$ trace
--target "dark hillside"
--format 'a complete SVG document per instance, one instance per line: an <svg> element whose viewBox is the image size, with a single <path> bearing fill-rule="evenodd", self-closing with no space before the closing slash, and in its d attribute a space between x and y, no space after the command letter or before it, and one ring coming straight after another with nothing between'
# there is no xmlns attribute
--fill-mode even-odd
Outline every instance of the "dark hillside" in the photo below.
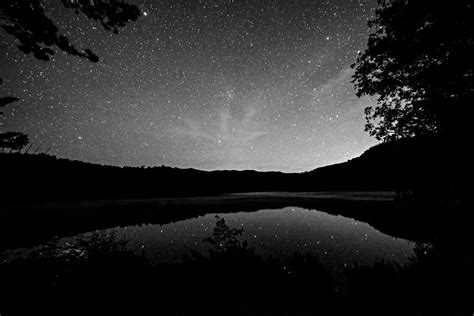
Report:
<svg viewBox="0 0 474 316"><path fill-rule="evenodd" d="M307 173L306 176L313 179L317 179L318 186L325 189L336 189L340 190L351 189L378 190L397 190L418 189L440 183L440 178L445 178L447 174L441 174L442 170L448 170L441 153L437 137L424 137L422 138L411 138L377 145L367 150L360 156L346 162L316 169Z"/></svg>
<svg viewBox="0 0 474 316"><path fill-rule="evenodd" d="M15 153L11 154L5 153L0 154L0 168L2 176L2 196L4 201L17 201L101 199L119 199L210 195L222 193L268 191L313 191L336 190L407 190L438 187L446 178L446 174L441 174L443 159L438 153L437 139L427 137L380 144L371 148L358 157L346 162L316 169L305 173L293 174L276 172L238 171L204 171L193 169L182 169L163 166L159 167L121 167L100 165L58 158L44 154L32 155Z"/></svg>

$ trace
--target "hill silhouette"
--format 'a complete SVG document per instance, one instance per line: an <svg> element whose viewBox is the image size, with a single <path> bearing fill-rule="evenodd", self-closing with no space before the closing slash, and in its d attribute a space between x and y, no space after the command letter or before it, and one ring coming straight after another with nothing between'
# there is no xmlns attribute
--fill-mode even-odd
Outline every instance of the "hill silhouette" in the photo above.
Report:
<svg viewBox="0 0 474 316"><path fill-rule="evenodd" d="M183 169L163 166L157 167L122 167L101 165L65 159L43 154L0 153L0 168L3 178L1 191L7 204L16 202L97 199L124 199L212 195L223 193L280 191L294 192L336 190L382 190L407 191L423 187L441 187L442 180L446 177L447 169L443 164L443 155L438 154L437 141L435 137L405 139L377 145L369 149L360 156L343 163L336 164L301 173L259 172L250 170L238 171L231 170L215 171L205 171L193 169Z"/></svg>
<svg viewBox="0 0 474 316"><path fill-rule="evenodd" d="M45 241L62 236L72 236L79 233L118 226L145 223L164 224L215 212L246 212L290 206L307 208L358 219L392 235L417 240L431 239L446 222L445 213L449 212L457 230L459 219L468 216L455 188L455 168L446 162L448 151L442 152L436 136L401 140L374 146L358 157L345 162L301 173L242 171L206 171L165 167L126 167L106 166L64 159L44 154L32 155L16 153L0 153L0 171L3 177L0 206L0 249L5 249L37 244L40 240ZM227 194L245 192L249 194Z"/></svg>
<svg viewBox="0 0 474 316"><path fill-rule="evenodd" d="M328 166L316 169L307 173L311 178L316 179L321 187L335 190L348 189L355 190L360 189L385 190L413 190L439 187L446 191L450 189L443 185L441 179L445 179L451 167L447 162L446 155L439 144L441 140L436 136L422 136L424 137L408 138L379 144L368 149L360 156L343 163Z"/></svg>

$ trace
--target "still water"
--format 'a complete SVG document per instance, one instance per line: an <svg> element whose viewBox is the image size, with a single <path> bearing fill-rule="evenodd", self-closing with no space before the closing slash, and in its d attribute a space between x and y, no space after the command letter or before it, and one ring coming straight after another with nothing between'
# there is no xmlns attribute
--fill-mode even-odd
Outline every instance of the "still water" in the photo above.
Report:
<svg viewBox="0 0 474 316"><path fill-rule="evenodd" d="M320 211L294 207L287 207L279 209L264 209L254 212L222 213L211 213L199 217L162 225L148 224L111 228L99 232L112 235L119 240L128 240L127 247L145 255L148 260L155 264L181 262L194 250L204 255L208 254L209 246L203 239L212 236L217 220L216 216L225 219L227 226L244 230L238 239L246 242L255 249L255 253L265 259L274 259L284 262L295 255L311 255L328 268L336 272L355 265L369 265L382 260L404 265L409 263L414 254L415 242L387 235L377 230L368 224L347 217L331 215ZM1 261L6 262L19 257L27 257L34 252L42 252L40 245L32 249L16 249L0 254ZM75 237L64 238L57 241L58 248L65 252L70 244L73 248L75 238L86 239L99 231L95 231Z"/></svg>
<svg viewBox="0 0 474 316"><path fill-rule="evenodd" d="M280 209L266 209L254 212L224 213L214 213L199 217L164 225L145 225L114 228L108 231L114 231L116 235L129 240L129 247L142 251L153 263L174 262L180 262L186 254L195 249L205 255L210 245L203 242L204 238L211 236L216 223L216 215L225 219L227 225L231 228L243 229L243 234L238 238L242 241L247 241L250 246L255 248L256 253L265 258L274 258L280 260L284 260L296 254L309 255L319 258L320 262L335 269L340 269L354 264L363 265L369 265L381 260L395 262L402 265L408 263L414 252L415 243L407 240L393 237L382 233L368 224L349 218L331 215L323 212L294 207L287 207Z"/></svg>

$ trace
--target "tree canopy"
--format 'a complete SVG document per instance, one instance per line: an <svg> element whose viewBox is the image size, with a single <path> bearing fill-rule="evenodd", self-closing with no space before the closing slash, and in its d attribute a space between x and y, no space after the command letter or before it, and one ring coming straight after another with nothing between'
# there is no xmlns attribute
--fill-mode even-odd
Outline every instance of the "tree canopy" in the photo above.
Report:
<svg viewBox="0 0 474 316"><path fill-rule="evenodd" d="M0 148L2 148L2 150L8 149L11 151L19 151L22 149L29 143L28 136L24 134L17 132L7 132L5 133L0 133Z"/></svg>
<svg viewBox="0 0 474 316"><path fill-rule="evenodd" d="M92 62L98 62L100 58L89 49L80 50L74 46L66 36L60 33L58 28L52 20L46 15L40 0L0 0L0 28L17 40L19 49L26 54L31 54L38 59L48 61L55 52L51 47L56 47L71 55L86 59ZM74 10L76 14L82 13L88 18L100 23L105 30L118 33L119 28L126 26L127 22L136 20L140 15L139 7L117 0L61 0L62 5L68 9ZM0 133L0 148L20 151L29 141L27 135L17 132ZM0 108L19 100L19 98L12 96L0 97ZM0 116L4 114L0 111Z"/></svg>
<svg viewBox="0 0 474 316"><path fill-rule="evenodd" d="M364 109L367 122L365 128L371 135L382 141L433 133L457 134L465 125L467 108L474 100L473 74L474 54L474 5L471 0L458 0L449 2L422 0L379 0L379 5L374 18L368 22L372 32L369 37L367 49L359 55L356 61L352 66L355 70L353 80L358 96L369 95L378 97L377 105Z"/></svg>
<svg viewBox="0 0 474 316"><path fill-rule="evenodd" d="M30 0L26 1L12 0L2 0L0 3L0 27L7 33L15 37L19 42L18 48L26 54L32 53L37 59L44 60L49 60L54 53L54 51L51 47L55 46L66 53L83 58L96 62L100 59L89 49L81 50L75 47L66 36L60 33L58 28L52 20L46 15L40 0ZM98 22L102 25L105 30L118 33L119 28L124 27L127 22L136 20L140 15L139 7L117 0L60 0L64 7L73 10L78 14L82 13L88 18Z"/></svg>

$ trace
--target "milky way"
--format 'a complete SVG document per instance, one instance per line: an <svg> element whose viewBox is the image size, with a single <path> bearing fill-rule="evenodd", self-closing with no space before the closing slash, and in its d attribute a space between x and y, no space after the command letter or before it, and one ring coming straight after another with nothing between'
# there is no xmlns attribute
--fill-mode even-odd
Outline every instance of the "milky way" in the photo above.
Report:
<svg viewBox="0 0 474 316"><path fill-rule="evenodd" d="M351 65L360 51L365 49L369 32L367 21L374 13L376 0L282 1L204 1L138 1L128 1L137 4L143 13L137 22L132 22L117 35L105 31L96 23L66 10L56 1L45 1L45 10L77 47L93 49L100 59L97 64L58 52L50 62L41 61L18 50L13 39L2 32L0 55L2 84L0 95L14 95L22 99L4 108L3 130L24 132L29 135L33 147L62 157L104 164L140 166L164 165L205 169L241 169L276 170L288 172L303 171L353 158L376 143L364 131L364 108L375 100L356 97L351 78Z"/></svg>

